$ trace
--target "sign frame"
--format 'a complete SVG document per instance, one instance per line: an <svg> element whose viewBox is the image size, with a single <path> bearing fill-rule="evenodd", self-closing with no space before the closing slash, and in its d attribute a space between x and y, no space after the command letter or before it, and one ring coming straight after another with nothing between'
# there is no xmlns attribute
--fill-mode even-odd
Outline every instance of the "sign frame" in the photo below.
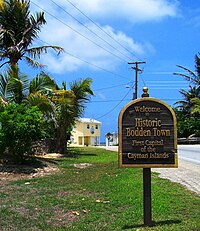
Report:
<svg viewBox="0 0 200 231"><path fill-rule="evenodd" d="M150 97L145 97L141 98L133 100L122 108L122 109L119 115L118 122L119 145L118 152L118 164L120 168L177 168L178 166L178 162L177 143L177 123L176 116L174 111L169 105L162 101L158 99ZM123 126L122 121L123 123L123 116L127 109L134 104L143 102L145 101L154 102L159 104L163 106L169 110L173 119L173 141L174 145L173 149L174 157L174 162L173 164L155 163L150 163L142 164L144 163L136 164L124 164L122 161L123 150L122 145L123 138L122 134Z"/></svg>

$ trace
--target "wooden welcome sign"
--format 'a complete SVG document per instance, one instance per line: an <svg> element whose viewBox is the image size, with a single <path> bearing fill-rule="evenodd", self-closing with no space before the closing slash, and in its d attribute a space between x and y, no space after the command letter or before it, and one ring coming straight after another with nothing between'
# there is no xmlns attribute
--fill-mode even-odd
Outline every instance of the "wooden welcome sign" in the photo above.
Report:
<svg viewBox="0 0 200 231"><path fill-rule="evenodd" d="M178 167L177 144L177 138L176 117L174 112L172 108L165 103L160 100L154 98L144 97L132 101L124 107L121 111L119 115L119 167L138 168L153 168L157 167L159 168L174 167L174 168Z"/></svg>

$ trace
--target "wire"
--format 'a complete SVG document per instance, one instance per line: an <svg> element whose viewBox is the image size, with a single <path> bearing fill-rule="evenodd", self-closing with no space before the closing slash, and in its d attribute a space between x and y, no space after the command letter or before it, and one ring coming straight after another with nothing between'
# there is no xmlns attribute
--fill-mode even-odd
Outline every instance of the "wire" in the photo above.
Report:
<svg viewBox="0 0 200 231"><path fill-rule="evenodd" d="M132 82L128 82L128 83L116 85L108 87L97 89L93 90L96 91L105 90L114 88L122 86L125 86L131 83L132 85Z"/></svg>
<svg viewBox="0 0 200 231"><path fill-rule="evenodd" d="M119 102L126 101L130 101L133 99L125 99L121 100L98 100L94 101L96 100L88 102L89 103L105 103L113 102L117 102L121 101ZM167 101L174 101L178 100L178 98L176 99L164 99L160 98L160 100Z"/></svg>
<svg viewBox="0 0 200 231"><path fill-rule="evenodd" d="M120 101L117 105L116 105L110 110L106 113L99 117L96 118L99 119L106 116L112 112L113 110L114 112L114 109L118 107L121 103L122 102L123 102L126 97L130 92L132 89L133 88L131 88Z"/></svg>
<svg viewBox="0 0 200 231"><path fill-rule="evenodd" d="M124 76L108 70L104 68L100 67L95 64L89 62L77 56L70 53L65 50L64 52L70 56L75 58L85 63L89 64L89 65L97 68L111 74L115 76L117 76L124 79L130 80L130 79ZM36 39L48 45L50 45L50 44L38 38Z"/></svg>
<svg viewBox="0 0 200 231"><path fill-rule="evenodd" d="M108 33L95 22L93 21L95 20L93 20L82 11L70 1L69 0L65 0L70 4L76 9L90 21L96 26L103 32L108 36L119 45L124 49L127 51L136 58L140 60L141 62L141 59L132 52L129 51L131 50L129 50L123 45Z"/></svg>
<svg viewBox="0 0 200 231"><path fill-rule="evenodd" d="M161 75L159 74L166 75L170 75L168 74L172 75L175 71L170 72L168 71L163 71L155 72L157 71L153 71L151 72L146 72L146 74ZM178 72L181 73L188 73L186 72Z"/></svg>
<svg viewBox="0 0 200 231"><path fill-rule="evenodd" d="M68 15L76 21L81 25L84 27L93 34L104 42L112 48L120 53L120 54L129 59L131 59L130 57L123 53L119 50L104 39L95 32L88 27L83 23L80 21L75 17L67 11L62 7L56 3L52 0L49 0L52 2L58 7L61 9Z"/></svg>
<svg viewBox="0 0 200 231"><path fill-rule="evenodd" d="M102 49L108 53L112 55L118 59L122 61L127 63L127 61L126 60L121 58L121 57L106 49L100 45L89 38L82 34L78 31L61 20L41 7L37 4L35 2L31 1L33 4L45 12L49 15L54 18L61 23L73 31L79 35L92 43Z"/></svg>
<svg viewBox="0 0 200 231"><path fill-rule="evenodd" d="M142 81L143 83L143 87L147 86L146 82L145 82L143 77L141 76Z"/></svg>
<svg viewBox="0 0 200 231"><path fill-rule="evenodd" d="M87 103L102 103L113 102L117 102L122 101L120 102L125 101L130 101L133 99L125 99L121 100L98 100L94 101L96 100L93 101L93 100Z"/></svg>

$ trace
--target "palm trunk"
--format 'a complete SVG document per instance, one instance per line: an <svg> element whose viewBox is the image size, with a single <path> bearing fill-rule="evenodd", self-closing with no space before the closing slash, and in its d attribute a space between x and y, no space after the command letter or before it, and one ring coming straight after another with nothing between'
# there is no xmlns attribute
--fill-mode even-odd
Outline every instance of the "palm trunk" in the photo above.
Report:
<svg viewBox="0 0 200 231"><path fill-rule="evenodd" d="M62 154L64 154L66 151L66 142L67 144L66 135L66 126L60 125L59 125L57 129L56 147L56 152Z"/></svg>

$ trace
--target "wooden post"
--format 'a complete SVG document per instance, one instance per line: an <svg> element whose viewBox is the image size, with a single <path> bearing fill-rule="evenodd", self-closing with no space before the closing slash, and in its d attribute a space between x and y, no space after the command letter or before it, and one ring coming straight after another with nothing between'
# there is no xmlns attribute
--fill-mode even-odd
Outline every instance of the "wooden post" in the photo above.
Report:
<svg viewBox="0 0 200 231"><path fill-rule="evenodd" d="M147 226L152 226L152 218L151 201L151 168L143 168L143 202L144 220L144 225Z"/></svg>
<svg viewBox="0 0 200 231"><path fill-rule="evenodd" d="M143 207L144 221L144 225L147 226L152 226L152 217L151 200L151 168L143 168ZM148 90L148 88L144 88L143 91L142 97L149 97Z"/></svg>

